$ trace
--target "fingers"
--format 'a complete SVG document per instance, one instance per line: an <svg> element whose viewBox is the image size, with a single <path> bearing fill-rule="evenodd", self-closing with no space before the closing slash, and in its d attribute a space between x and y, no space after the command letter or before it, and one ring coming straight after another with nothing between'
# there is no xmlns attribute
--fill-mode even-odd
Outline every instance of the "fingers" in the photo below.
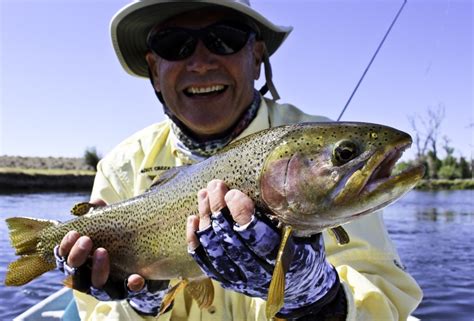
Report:
<svg viewBox="0 0 474 321"><path fill-rule="evenodd" d="M249 223L254 212L254 204L251 198L240 191L235 189L229 191L223 180L213 180L207 184L207 189L202 189L198 194L198 205L200 222L199 225L199 230L203 230L210 225L210 214L218 212L225 207L228 207L234 221L241 226Z"/></svg>
<svg viewBox="0 0 474 321"><path fill-rule="evenodd" d="M240 226L250 223L255 208L252 199L245 194L238 190L234 189L229 191L225 195L225 201L234 221Z"/></svg>
<svg viewBox="0 0 474 321"><path fill-rule="evenodd" d="M107 205L105 201L101 199L94 199L90 201L90 203L98 207L102 207Z"/></svg>
<svg viewBox="0 0 474 321"><path fill-rule="evenodd" d="M63 257L69 256L68 255L72 248L80 237L79 233L75 231L69 231L62 240L59 247L58 254Z"/></svg>
<svg viewBox="0 0 474 321"><path fill-rule="evenodd" d="M210 213L211 213L207 189L203 189L198 192L198 201L199 223L199 230L203 230L209 226L210 224Z"/></svg>
<svg viewBox="0 0 474 321"><path fill-rule="evenodd" d="M127 285L128 289L134 292L136 292L141 291L145 284L145 279L139 275L137 274L133 274L129 276Z"/></svg>
<svg viewBox="0 0 474 321"><path fill-rule="evenodd" d="M207 188L208 195L209 201L210 213L214 213L218 212L226 206L225 198L225 194L228 192L228 188L222 180L213 180L208 183Z"/></svg>
<svg viewBox="0 0 474 321"><path fill-rule="evenodd" d="M80 236L77 240L71 249L67 258L67 264L71 267L78 267L84 264L88 258L92 250L93 243L91 239L87 236Z"/></svg>
<svg viewBox="0 0 474 321"><path fill-rule="evenodd" d="M193 251L198 247L200 243L195 234L195 233L199 228L199 219L197 216L191 215L193 216L189 216L187 221L186 236L187 241L189 250Z"/></svg>
<svg viewBox="0 0 474 321"><path fill-rule="evenodd" d="M97 248L93 255L92 262L92 266L91 281L93 286L98 289L102 288L106 282L109 276L110 267L110 263L108 253L104 248Z"/></svg>
<svg viewBox="0 0 474 321"><path fill-rule="evenodd" d="M67 257L67 265L73 268L77 268L85 264L87 260L90 256L93 248L93 241L87 236L82 236L76 231L69 231L62 240L59 247L58 254L63 257ZM103 287L109 277L110 265L108 254L106 250L102 248L97 248L92 255L91 282L93 286L99 289Z"/></svg>

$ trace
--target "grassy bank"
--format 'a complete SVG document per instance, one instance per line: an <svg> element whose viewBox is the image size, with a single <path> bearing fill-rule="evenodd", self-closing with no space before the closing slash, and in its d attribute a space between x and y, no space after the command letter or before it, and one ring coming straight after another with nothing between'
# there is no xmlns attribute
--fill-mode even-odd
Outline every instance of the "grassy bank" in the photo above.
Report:
<svg viewBox="0 0 474 321"><path fill-rule="evenodd" d="M474 179L457 179L453 180L439 179L434 180L422 180L416 187L416 189L421 190L470 190L474 189Z"/></svg>
<svg viewBox="0 0 474 321"><path fill-rule="evenodd" d="M53 191L90 191L93 183L95 172L90 170L62 169L33 169L11 168L0 168L0 192Z"/></svg>

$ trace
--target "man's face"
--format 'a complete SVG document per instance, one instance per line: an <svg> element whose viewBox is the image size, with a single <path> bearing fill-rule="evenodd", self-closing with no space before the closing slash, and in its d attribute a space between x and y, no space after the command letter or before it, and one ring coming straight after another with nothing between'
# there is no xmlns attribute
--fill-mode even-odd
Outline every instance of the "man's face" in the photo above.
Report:
<svg viewBox="0 0 474 321"><path fill-rule="evenodd" d="M193 132L199 139L208 139L219 135L232 127L253 100L254 80L258 79L263 52L263 43L256 41L252 35L244 48L233 54L224 56L215 54L209 51L201 41L198 42L195 52L189 57L183 60L173 61L168 61L153 53L148 53L146 58L153 76L155 89L161 93L170 112ZM170 27L180 27L194 29L202 28L222 20L228 20L230 15L221 11L202 11L189 13L174 18L161 25L159 29Z"/></svg>

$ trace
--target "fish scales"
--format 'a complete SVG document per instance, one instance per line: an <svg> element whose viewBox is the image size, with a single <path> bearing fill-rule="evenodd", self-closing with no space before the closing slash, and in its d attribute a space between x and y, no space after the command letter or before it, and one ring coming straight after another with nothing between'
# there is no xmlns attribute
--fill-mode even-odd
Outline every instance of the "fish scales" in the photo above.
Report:
<svg viewBox="0 0 474 321"><path fill-rule="evenodd" d="M263 165L263 160L280 136L286 133L283 129L263 137L259 143L250 146L243 141L238 145L194 166L182 168L170 181L152 188L147 192L127 202L98 209L87 215L63 224L62 226L44 230L39 237L50 242L39 244L42 255L53 261L54 259L51 254L54 247L69 230L76 230L82 235L89 235L94 241L94 247L106 247L112 260L112 273L127 276L133 271L140 271L143 276L151 278L168 278L173 273L177 275L183 274L202 275L190 256L183 252L186 248L185 229L187 216L197 213L197 191L205 187L209 181L216 178L225 181L230 188L239 188L253 198L258 204L262 204L259 194L258 177ZM167 267L167 272L164 277L142 269L143 266L149 266L164 258L174 261L173 268Z"/></svg>

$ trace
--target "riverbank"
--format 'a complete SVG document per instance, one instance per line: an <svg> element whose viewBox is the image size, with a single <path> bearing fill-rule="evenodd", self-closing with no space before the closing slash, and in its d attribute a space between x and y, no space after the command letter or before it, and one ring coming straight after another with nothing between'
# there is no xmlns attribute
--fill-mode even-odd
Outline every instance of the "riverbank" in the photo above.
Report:
<svg viewBox="0 0 474 321"><path fill-rule="evenodd" d="M57 191L91 191L95 173L94 169L87 165L83 158L49 157L31 157L9 156L0 156L0 192L14 192Z"/></svg>
<svg viewBox="0 0 474 321"><path fill-rule="evenodd" d="M439 179L434 180L422 180L417 184L416 189L421 190L429 191L430 190L474 190L474 179L457 179L453 180Z"/></svg>

